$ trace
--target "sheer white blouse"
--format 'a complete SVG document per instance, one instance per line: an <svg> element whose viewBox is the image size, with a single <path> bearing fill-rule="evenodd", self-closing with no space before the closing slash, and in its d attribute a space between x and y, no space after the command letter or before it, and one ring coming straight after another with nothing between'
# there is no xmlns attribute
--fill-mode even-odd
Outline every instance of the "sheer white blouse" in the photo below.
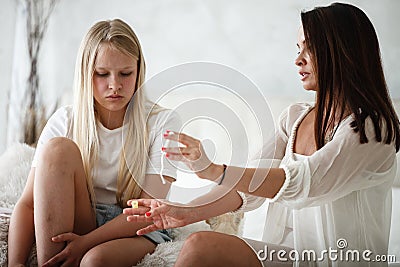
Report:
<svg viewBox="0 0 400 267"><path fill-rule="evenodd" d="M332 140L323 147L310 156L298 155L293 152L293 145L295 140L297 128L304 117L313 107L308 104L296 104L289 107L280 117L275 142L267 142L263 149L262 158L279 162L279 167L285 169L286 179L283 186L275 197L270 200L264 230L263 241L274 244L288 246L299 252L306 250L314 250L318 258L324 250L334 249L338 251L359 250L360 255L365 250L371 250L369 257L372 261L379 254L387 254L391 217L391 188L396 172L396 152L393 144L389 145L376 142L372 121L367 119L365 125L366 134L370 142L360 145L359 136L350 126L352 115L340 123ZM335 261L331 262L325 257L323 262L314 262L319 266L333 266L348 265Z"/></svg>

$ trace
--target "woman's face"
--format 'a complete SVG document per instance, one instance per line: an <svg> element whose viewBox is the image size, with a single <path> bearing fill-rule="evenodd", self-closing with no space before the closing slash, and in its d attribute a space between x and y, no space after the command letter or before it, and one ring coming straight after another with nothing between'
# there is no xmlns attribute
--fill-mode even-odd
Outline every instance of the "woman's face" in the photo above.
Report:
<svg viewBox="0 0 400 267"><path fill-rule="evenodd" d="M104 118L110 118L116 115L123 118L127 106L135 91L137 75L137 60L136 60L114 48L108 44L102 44L99 48L95 63L95 69L93 77L94 95L96 109L104 125Z"/></svg>
<svg viewBox="0 0 400 267"><path fill-rule="evenodd" d="M305 40L303 29L304 28L300 27L297 40L297 46L299 50L298 55L295 61L295 63L299 68L300 79L301 79L304 89L309 90L316 91L318 90L317 86L317 77L314 68L311 55L307 47Z"/></svg>

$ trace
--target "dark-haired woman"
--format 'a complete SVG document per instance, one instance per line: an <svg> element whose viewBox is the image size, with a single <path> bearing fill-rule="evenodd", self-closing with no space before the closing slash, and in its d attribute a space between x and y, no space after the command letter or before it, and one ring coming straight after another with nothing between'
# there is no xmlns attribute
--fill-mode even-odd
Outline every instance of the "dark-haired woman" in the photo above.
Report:
<svg viewBox="0 0 400 267"><path fill-rule="evenodd" d="M326 7L319 7L301 14L302 27L299 31L297 45L299 50L296 62L304 89L316 92L315 105L295 104L284 111L280 117L275 141L267 142L263 149L262 158L280 160L277 168L261 169L228 167L210 163L208 168L197 171L197 176L214 181L217 177L225 178L220 186L226 186L242 192L266 198L270 200L262 242L211 232L196 233L187 238L175 266L266 266L300 264L324 266L385 266L387 262L377 262L379 255L387 255L391 216L391 188L396 172L396 153L400 145L399 121L390 100L382 68L379 45L373 25L363 11L349 4L336 3ZM140 200L141 208L124 210L126 214L138 214L150 211L152 215L131 217L131 221L152 220L154 224L139 232L144 233L152 230L179 226L206 218L218 207L224 204L224 197L218 202L198 208L181 208L163 204L155 209L155 200ZM186 148L165 148L168 159L185 161L195 171L197 163L204 165L207 159L198 140L183 134L170 134L165 137L185 144ZM253 179L260 181L260 186L254 191L248 190ZM238 175L241 181L236 183Z"/></svg>

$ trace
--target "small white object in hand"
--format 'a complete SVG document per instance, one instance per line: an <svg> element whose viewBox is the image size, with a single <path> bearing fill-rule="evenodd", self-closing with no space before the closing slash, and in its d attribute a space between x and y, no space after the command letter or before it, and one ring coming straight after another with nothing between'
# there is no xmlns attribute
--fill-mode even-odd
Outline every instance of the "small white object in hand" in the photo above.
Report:
<svg viewBox="0 0 400 267"><path fill-rule="evenodd" d="M166 184L166 182L162 174L163 173L164 165L164 155L167 154L163 151L162 150L161 156L161 160L160 177L163 184ZM168 138L165 142L164 147L168 147L170 142L170 141ZM174 133L170 131L171 132L167 132L168 135L170 135ZM162 138L164 138L163 135Z"/></svg>
<svg viewBox="0 0 400 267"><path fill-rule="evenodd" d="M133 208L138 208L138 201L135 200L131 202L132 209Z"/></svg>

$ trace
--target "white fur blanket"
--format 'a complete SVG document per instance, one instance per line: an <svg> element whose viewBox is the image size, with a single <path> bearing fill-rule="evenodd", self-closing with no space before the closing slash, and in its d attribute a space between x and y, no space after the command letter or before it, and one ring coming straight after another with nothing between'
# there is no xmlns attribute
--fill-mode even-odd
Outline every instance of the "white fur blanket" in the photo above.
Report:
<svg viewBox="0 0 400 267"><path fill-rule="evenodd" d="M4 153L0 157L0 267L7 266L7 240L9 219L12 209L17 201L23 190L30 168L31 161L34 153L34 148L23 144L14 144ZM175 229L171 232L175 241L161 244L157 247L154 253L146 255L143 259L137 266L144 267L148 267L161 266L165 267L173 265L186 237L195 231L212 230L232 234L238 234L242 226L243 213L238 214L228 214L219 216L208 220L208 224L203 221L198 223ZM35 248L33 249L32 254L28 262L28 266L36 266Z"/></svg>

